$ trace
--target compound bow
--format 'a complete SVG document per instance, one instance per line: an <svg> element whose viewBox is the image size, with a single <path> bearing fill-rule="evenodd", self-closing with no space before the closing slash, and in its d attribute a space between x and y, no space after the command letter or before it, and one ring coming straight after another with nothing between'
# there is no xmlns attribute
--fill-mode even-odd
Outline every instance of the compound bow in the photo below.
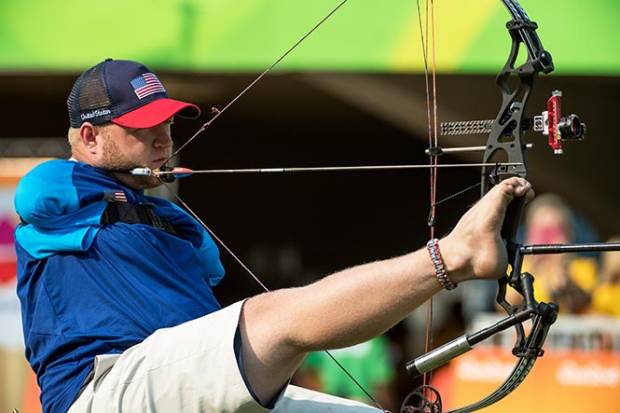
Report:
<svg viewBox="0 0 620 413"><path fill-rule="evenodd" d="M466 165L482 167L480 187L483 196L495 183L512 176L527 177L526 150L532 146L524 142L524 133L532 129L548 136L549 144L556 154L561 153L563 141L582 139L585 134L585 126L576 115L563 116L561 109L561 92L555 90L547 105L547 110L537 117L526 118L525 110L536 76L541 73L547 74L555 70L551 56L544 48L536 32L537 27L516 0L502 0L512 18L506 25L512 41L512 47L506 63L496 79L502 94L502 103L495 120L446 122L441 124L441 134L446 135L473 134L489 134L486 146L472 148L485 150L482 163ZM519 359L511 374L499 388L479 401L451 412L458 413L470 412L490 405L502 399L519 386L531 370L537 358L543 354L542 347L550 327L557 318L558 308L556 304L537 302L534 296L532 275L521 271L524 255L530 254L614 250L620 250L620 244L597 244L529 246L520 244L516 238L524 202L513 202L509 208L502 232L507 248L512 271L499 279L497 300L508 316L496 324L477 332L464 335L407 363L407 371L414 376L423 375L468 351L476 344L505 329L516 327L517 338L513 353ZM430 166L401 165L349 167L281 168L194 171L186 168L163 167L154 171L142 167L130 172L137 175L155 175L165 182L196 173L237 173L286 172L385 169L404 169L429 167L434 175L437 167L452 167L465 165L437 165L437 157L443 153L461 151L465 148L440 148L431 142L427 151L431 158ZM341 0L336 7L226 105L220 110L214 108L212 117L193 135L170 156L169 161L205 130L240 98L348 1ZM429 385L423 385L407 396L401 407L403 413L439 413L443 412L439 393ZM178 200L259 284L268 291L260 280L177 195ZM506 301L507 286L515 289L523 298L523 304L513 305ZM516 65L518 54L523 47L528 54L524 64ZM370 393L359 386L381 410L385 410ZM530 319L533 323L528 335L523 324ZM431 191L432 208L437 204ZM506 158L504 163L495 162L500 157ZM359 385L351 375L341 366L344 372ZM426 61L427 47L423 47ZM429 106L429 132L431 115Z"/></svg>
<svg viewBox="0 0 620 413"><path fill-rule="evenodd" d="M524 136L529 129L548 135L548 144L556 154L561 154L563 141L584 139L586 128L577 115L563 116L561 105L562 92L554 91L547 103L547 110L533 118L526 118L525 111L536 77L541 73L548 74L554 70L552 56L544 49L536 32L537 24L530 19L517 0L502 0L512 18L506 25L512 41L512 46L506 63L495 80L502 93L501 107L495 119L489 120L446 122L441 124L442 135L489 134L484 150L483 163L488 164L499 157L507 159L507 164L494 167L483 166L481 173L481 192L483 196L494 185L511 176L527 177L527 164L526 151L532 146L525 143ZM507 312L507 317L495 324L477 332L459 337L407 363L407 371L414 377L429 372L471 349L476 344L505 329L515 327L517 335L516 343L512 352L519 360L506 381L492 393L479 401L450 412L455 413L471 412L488 406L502 399L519 386L531 370L537 358L543 355L543 345L550 327L557 319L558 307L555 303L536 302L534 294L532 274L522 271L523 256L530 254L618 250L619 244L527 245L518 243L517 234L523 210L523 200L517 200L509 206L502 231L502 237L506 243L511 272L500 278L496 302ZM425 385L411 393L404 401L400 411L409 413L420 412L442 413L440 394L430 386ZM516 290L523 298L522 304L512 305L505 299L508 285ZM426 151L433 157L451 151L435 146ZM519 53L524 47L528 58L520 65L516 64ZM524 322L533 321L528 335L525 331Z"/></svg>

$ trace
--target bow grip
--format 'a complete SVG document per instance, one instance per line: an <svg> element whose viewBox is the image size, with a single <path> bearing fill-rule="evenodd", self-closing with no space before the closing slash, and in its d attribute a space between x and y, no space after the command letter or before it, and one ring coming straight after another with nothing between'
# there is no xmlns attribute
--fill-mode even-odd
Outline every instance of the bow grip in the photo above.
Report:
<svg viewBox="0 0 620 413"><path fill-rule="evenodd" d="M519 227L525 207L525 196L523 196L512 200L507 208L504 220L501 230L501 237L505 242L508 254L508 262L513 264L519 243L517 238Z"/></svg>

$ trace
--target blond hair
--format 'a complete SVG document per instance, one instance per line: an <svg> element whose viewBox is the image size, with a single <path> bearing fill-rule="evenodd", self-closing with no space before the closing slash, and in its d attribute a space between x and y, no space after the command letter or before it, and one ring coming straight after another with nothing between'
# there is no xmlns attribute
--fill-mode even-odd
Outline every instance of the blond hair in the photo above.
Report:
<svg viewBox="0 0 620 413"><path fill-rule="evenodd" d="M68 129L67 136L68 142L72 149L80 142L80 129L71 127Z"/></svg>
<svg viewBox="0 0 620 413"><path fill-rule="evenodd" d="M68 129L67 136L68 141L73 153L78 146L81 142L80 132L80 128L75 128L71 127ZM112 125L109 123L106 124L98 125L93 125L93 129L94 128L103 132L106 133L106 129Z"/></svg>

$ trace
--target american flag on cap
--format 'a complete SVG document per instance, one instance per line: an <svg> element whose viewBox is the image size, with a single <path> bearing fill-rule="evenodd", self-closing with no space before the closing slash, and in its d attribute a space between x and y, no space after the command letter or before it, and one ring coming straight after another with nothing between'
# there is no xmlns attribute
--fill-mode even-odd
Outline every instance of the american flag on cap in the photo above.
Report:
<svg viewBox="0 0 620 413"><path fill-rule="evenodd" d="M155 74L148 72L150 73L145 73L137 77L130 81L136 95L140 100L150 95L157 93L166 93L165 88Z"/></svg>

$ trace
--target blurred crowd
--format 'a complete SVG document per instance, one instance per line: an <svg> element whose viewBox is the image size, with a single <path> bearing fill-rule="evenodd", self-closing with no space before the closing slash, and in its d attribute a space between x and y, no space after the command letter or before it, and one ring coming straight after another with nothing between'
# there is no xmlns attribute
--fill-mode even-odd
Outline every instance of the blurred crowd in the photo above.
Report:
<svg viewBox="0 0 620 413"><path fill-rule="evenodd" d="M561 313L584 314L592 313L616 316L620 316L620 261L617 252L604 252L599 255L559 254L532 255L525 257L523 270L535 275L535 291L537 300L547 302L552 301L559 304ZM525 244L563 244L587 241L581 233L574 214L569 207L559 196L546 194L536 198L528 208L526 216ZM617 236L608 241L618 240ZM516 292L511 296L516 300Z"/></svg>
<svg viewBox="0 0 620 413"><path fill-rule="evenodd" d="M620 318L620 252L602 252L604 253L530 255L525 257L523 269L535 276L535 293L537 301L554 302L560 306L560 314L612 316ZM402 371L404 362L424 352L424 339L427 309L421 308L403 323L405 334L400 330L350 348L335 350L333 354L384 407L393 410L398 408L399 390L398 377ZM560 244L590 242L597 241L586 220L576 215L565 201L557 195L544 194L537 197L527 208L522 238L525 244ZM433 320L435 343L440 344L459 335L471 322L477 314L499 311L495 303L496 283L480 281L465 283L453 292L443 292L436 297L433 307ZM314 353L309 356L294 380L301 385L349 398L368 401L368 396L341 372L338 366L325 353ZM516 304L521 296L515 292L509 292L507 297L509 302ZM607 240L611 242L620 242L620 235Z"/></svg>

